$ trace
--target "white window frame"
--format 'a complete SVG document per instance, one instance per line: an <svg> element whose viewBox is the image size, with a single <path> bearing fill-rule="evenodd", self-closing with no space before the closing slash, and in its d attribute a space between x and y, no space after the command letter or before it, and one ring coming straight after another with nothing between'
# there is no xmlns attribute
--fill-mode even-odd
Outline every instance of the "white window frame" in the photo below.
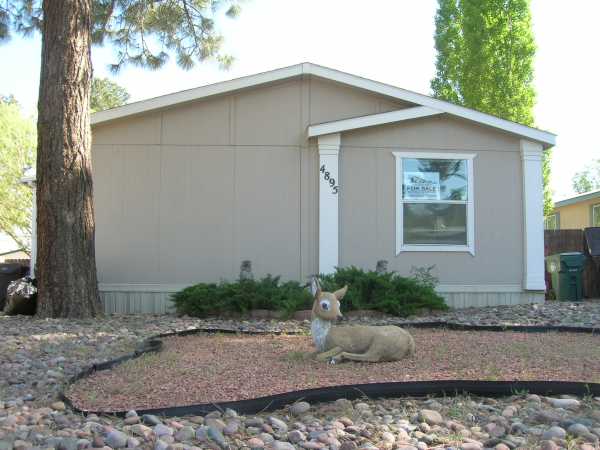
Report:
<svg viewBox="0 0 600 450"><path fill-rule="evenodd" d="M560 229L560 217L558 212L557 212L547 215L544 219L544 229L546 230L550 230L555 231ZM548 220L552 217L554 217L555 223L555 224L554 228L549 228L547 227L548 223Z"/></svg>
<svg viewBox="0 0 600 450"><path fill-rule="evenodd" d="M599 203L591 206L591 225L592 227L596 226L595 223L595 215L597 215L600 219L600 203Z"/></svg>
<svg viewBox="0 0 600 450"><path fill-rule="evenodd" d="M475 238L474 193L474 186L473 161L477 154L469 153L442 153L429 150L414 150L410 151L402 151L392 152L395 158L396 166L396 196L395 200L396 214L396 256L403 252L465 252L475 256ZM439 159L466 160L467 166L467 200L466 204L467 222L467 245L420 244L404 244L403 239L403 213L404 209L403 188L403 159ZM432 203L465 204L465 201L456 201L448 200L444 201L430 200L420 200L415 203Z"/></svg>

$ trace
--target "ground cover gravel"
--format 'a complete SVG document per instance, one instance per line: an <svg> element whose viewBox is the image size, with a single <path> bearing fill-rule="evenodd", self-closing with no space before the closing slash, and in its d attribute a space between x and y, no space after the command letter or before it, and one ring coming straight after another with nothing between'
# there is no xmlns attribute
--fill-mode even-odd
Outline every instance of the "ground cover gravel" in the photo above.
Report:
<svg viewBox="0 0 600 450"><path fill-rule="evenodd" d="M56 398L67 379L86 366L131 352L141 340L156 334L200 327L223 327L236 330L301 331L308 329L308 322L294 322L176 318L172 316L120 316L88 321L66 320L40 320L22 317L4 317L0 315L0 450L54 449L61 450L136 448L159 450L266 448L285 450L297 448L351 449L499 449L597 449L600 435L600 400L592 397L574 398L547 398L525 393L501 399L474 397L453 397L429 399L366 399L307 405L301 402L279 411L243 417L232 411L225 411L204 417L184 417L180 418L140 417L132 410L124 420L108 416L83 416L72 412ZM451 320L459 323L559 325L600 327L600 302L586 302L579 304L549 302L544 305L471 309L423 317L415 320ZM397 318L364 319L359 317L356 322L398 322Z"/></svg>

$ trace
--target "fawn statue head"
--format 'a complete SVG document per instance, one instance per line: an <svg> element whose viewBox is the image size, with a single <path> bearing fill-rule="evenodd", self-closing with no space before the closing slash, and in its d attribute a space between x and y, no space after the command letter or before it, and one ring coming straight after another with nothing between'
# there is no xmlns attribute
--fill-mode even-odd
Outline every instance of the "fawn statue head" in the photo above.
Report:
<svg viewBox="0 0 600 450"><path fill-rule="evenodd" d="M347 292L349 286L346 286L334 292L326 292L322 291L320 284L317 278L315 276L311 284L314 296L314 300L312 312L313 317L317 317L323 320L330 321L334 321L342 316L340 309L340 302Z"/></svg>

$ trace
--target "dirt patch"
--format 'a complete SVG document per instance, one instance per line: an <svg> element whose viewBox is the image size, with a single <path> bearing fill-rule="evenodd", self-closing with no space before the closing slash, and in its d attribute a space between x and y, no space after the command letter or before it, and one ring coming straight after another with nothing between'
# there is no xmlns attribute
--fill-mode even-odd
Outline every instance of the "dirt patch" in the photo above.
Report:
<svg viewBox="0 0 600 450"><path fill-rule="evenodd" d="M439 329L411 329L417 345L417 354L406 360L377 364L346 362L333 366L315 361L310 357L314 349L310 336L195 335L165 338L163 352L156 354L149 354L121 365L111 370L99 372L74 384L67 392L67 396L81 409L110 411L115 410L140 409L248 399L290 391L344 384L448 379L497 380L560 380L600 382L600 336L569 333L534 333L455 331Z"/></svg>

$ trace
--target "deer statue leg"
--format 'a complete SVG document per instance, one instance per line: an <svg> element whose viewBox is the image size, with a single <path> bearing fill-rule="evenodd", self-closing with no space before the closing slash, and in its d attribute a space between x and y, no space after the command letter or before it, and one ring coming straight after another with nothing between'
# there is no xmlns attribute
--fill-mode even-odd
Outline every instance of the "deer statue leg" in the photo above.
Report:
<svg viewBox="0 0 600 450"><path fill-rule="evenodd" d="M351 353L346 352L342 352L333 357L333 362L338 363L345 359L354 361L363 362L379 362L381 357L381 356L374 353L367 352L363 354Z"/></svg>
<svg viewBox="0 0 600 450"><path fill-rule="evenodd" d="M333 349L318 354L314 357L319 361L323 361L321 362L327 361L332 358L333 358L343 352L343 349L340 347L334 347Z"/></svg>

